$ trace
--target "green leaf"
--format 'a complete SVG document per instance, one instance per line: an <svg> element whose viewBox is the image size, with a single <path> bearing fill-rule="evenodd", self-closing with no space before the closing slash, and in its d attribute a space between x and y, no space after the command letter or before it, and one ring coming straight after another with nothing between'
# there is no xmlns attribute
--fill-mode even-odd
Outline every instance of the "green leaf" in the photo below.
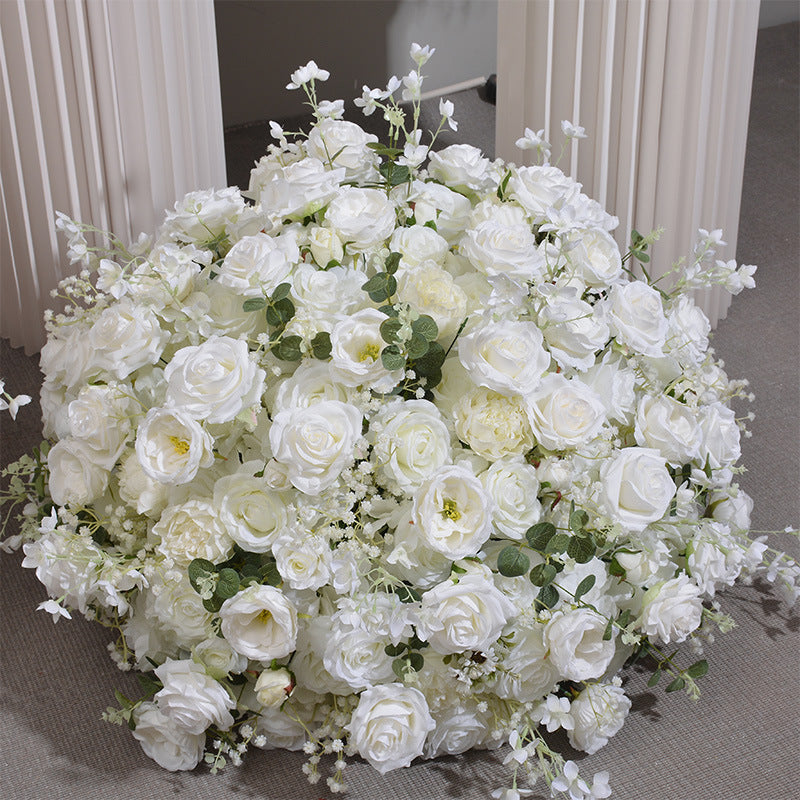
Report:
<svg viewBox="0 0 800 800"><path fill-rule="evenodd" d="M341 265L340 261L339 261L335 259L331 259L324 267L323 269L325 270L329 270L335 267L337 267Z"/></svg>
<svg viewBox="0 0 800 800"><path fill-rule="evenodd" d="M622 628L626 627L629 623L631 616L632 616L631 609L626 609L618 616L618 623Z"/></svg>
<svg viewBox="0 0 800 800"><path fill-rule="evenodd" d="M218 583L214 594L221 599L228 599L233 597L238 593L240 586L240 577L236 570L227 567L220 570Z"/></svg>
<svg viewBox="0 0 800 800"><path fill-rule="evenodd" d="M315 358L322 360L326 360L330 357L332 348L330 334L326 331L320 331L312 338L310 343L312 348L312 352Z"/></svg>
<svg viewBox="0 0 800 800"><path fill-rule="evenodd" d="M199 591L198 584L198 580L216 573L216 566L211 562L205 559L195 558L189 564L187 571L190 582L195 591Z"/></svg>
<svg viewBox="0 0 800 800"><path fill-rule="evenodd" d="M378 310L390 317L397 317L399 314L399 312L395 306L390 304L382 305Z"/></svg>
<svg viewBox="0 0 800 800"><path fill-rule="evenodd" d="M567 548L567 555L572 558L578 563L587 563L593 558L596 551L596 547L590 536L574 536L570 538Z"/></svg>
<svg viewBox="0 0 800 800"><path fill-rule="evenodd" d="M396 344L390 344L381 351L381 360L383 365L387 370L392 371L404 368L406 363L406 359Z"/></svg>
<svg viewBox="0 0 800 800"><path fill-rule="evenodd" d="M245 312L249 312L258 311L264 308L267 304L266 300L262 297L253 297L244 301L242 307Z"/></svg>
<svg viewBox="0 0 800 800"><path fill-rule="evenodd" d="M551 522L540 522L528 529L526 533L526 538L531 548L539 552L544 553L546 546L556 533L556 528Z"/></svg>
<svg viewBox="0 0 800 800"><path fill-rule="evenodd" d="M626 571L619 563L616 558L612 558L608 565L609 572L612 576L619 577L624 579L626 575Z"/></svg>
<svg viewBox="0 0 800 800"><path fill-rule="evenodd" d="M541 563L534 566L530 573L530 580L535 585L543 587L549 585L555 578L557 574L556 567L549 563Z"/></svg>
<svg viewBox="0 0 800 800"><path fill-rule="evenodd" d="M406 343L406 347L408 358L412 360L421 358L428 352L429 346L428 340L424 337L414 333L409 341Z"/></svg>
<svg viewBox="0 0 800 800"><path fill-rule="evenodd" d="M407 645L401 642L396 645L389 644L385 646L384 650L385 654L391 657L396 657L400 655L407 649Z"/></svg>
<svg viewBox="0 0 800 800"><path fill-rule="evenodd" d="M581 597L592 589L596 581L596 576L593 574L588 574L579 584L575 591L574 598L577 602Z"/></svg>
<svg viewBox="0 0 800 800"><path fill-rule="evenodd" d="M498 570L500 574L506 577L516 577L525 574L530 567L530 558L516 546L510 545L503 548L500 552L497 562Z"/></svg>
<svg viewBox="0 0 800 800"><path fill-rule="evenodd" d="M410 177L410 171L408 167L404 165L398 165L388 161L381 164L379 168L380 173L387 181L392 188L408 181Z"/></svg>
<svg viewBox="0 0 800 800"><path fill-rule="evenodd" d="M666 687L666 692L673 692L681 690L685 687L685 680L681 677L677 677Z"/></svg>
<svg viewBox="0 0 800 800"><path fill-rule="evenodd" d="M560 596L557 589L550 584L548 584L541 588L537 596L536 601L546 608L551 609L558 603Z"/></svg>
<svg viewBox="0 0 800 800"><path fill-rule="evenodd" d="M585 527L589 520L589 516L586 511L579 509L574 511L570 514L569 521L569 526L572 531L579 534Z"/></svg>
<svg viewBox="0 0 800 800"><path fill-rule="evenodd" d="M438 230L437 226L434 220L429 220L425 222L423 226L426 227L430 228L435 231L439 231Z"/></svg>
<svg viewBox="0 0 800 800"><path fill-rule="evenodd" d="M696 679L700 678L706 675L708 671L708 665L707 660L703 659L694 663L686 670L686 674L691 678Z"/></svg>
<svg viewBox="0 0 800 800"><path fill-rule="evenodd" d="M134 704L119 691L115 689L114 692L115 697L119 705L124 709L128 710L133 708Z"/></svg>
<svg viewBox="0 0 800 800"><path fill-rule="evenodd" d="M429 316L423 314L412 323L412 331L416 334L423 337L430 342L435 341L438 337L439 333L437 323Z"/></svg>
<svg viewBox="0 0 800 800"><path fill-rule="evenodd" d="M277 358L286 361L299 361L302 357L301 345L302 343L302 337L295 335L283 337L273 350Z"/></svg>
<svg viewBox="0 0 800 800"><path fill-rule="evenodd" d="M281 298L267 307L266 314L267 322L272 326L283 326L291 320L295 313L295 307L292 301L288 298Z"/></svg>
<svg viewBox="0 0 800 800"><path fill-rule="evenodd" d="M423 668L424 664L424 658L421 653L417 652L410 652L407 659L411 667L414 671L419 672Z"/></svg>
<svg viewBox="0 0 800 800"><path fill-rule="evenodd" d="M369 294L380 291L385 291L388 276L387 273L381 272L368 279L361 287L361 289Z"/></svg>
<svg viewBox="0 0 800 800"><path fill-rule="evenodd" d="M217 613L221 608L224 601L220 598L215 595L207 599L203 599L203 607L208 611L212 613Z"/></svg>
<svg viewBox="0 0 800 800"><path fill-rule="evenodd" d="M609 619L603 634L602 641L610 641L612 637L613 633L613 620Z"/></svg>
<svg viewBox="0 0 800 800"><path fill-rule="evenodd" d="M662 673L660 669L656 669L648 681L647 684L648 687L652 688L656 686L660 680Z"/></svg>
<svg viewBox="0 0 800 800"><path fill-rule="evenodd" d="M427 352L415 361L414 368L418 374L429 378L436 373L440 373L442 365L445 359L445 352L441 345L432 341L429 345Z"/></svg>
<svg viewBox="0 0 800 800"><path fill-rule="evenodd" d="M399 584L394 587L393 591L403 603L416 602L421 600L421 596L419 592L413 588L405 584Z"/></svg>
<svg viewBox="0 0 800 800"><path fill-rule="evenodd" d="M261 567L260 572L262 582L272 586L279 586L282 582L282 577L274 560L271 560Z"/></svg>
<svg viewBox="0 0 800 800"><path fill-rule="evenodd" d="M385 269L388 274L392 275L397 272L402 256L402 254L398 252L391 252L385 262Z"/></svg>
<svg viewBox="0 0 800 800"><path fill-rule="evenodd" d="M397 334L403 324L398 317L389 317L380 324L380 332L383 339L387 344L393 344L397 342Z"/></svg>
<svg viewBox="0 0 800 800"><path fill-rule="evenodd" d="M163 683L147 674L141 673L137 673L137 678L142 688L146 693L148 697L149 697L155 694L163 688Z"/></svg>
<svg viewBox="0 0 800 800"><path fill-rule="evenodd" d="M397 282L396 278L392 275L388 275L386 282L386 286L387 296L390 297L397 291Z"/></svg>
<svg viewBox="0 0 800 800"><path fill-rule="evenodd" d="M390 147L380 142L369 142L366 146L374 151L379 155L391 156L395 157L403 154L403 150L396 148Z"/></svg>
<svg viewBox="0 0 800 800"><path fill-rule="evenodd" d="M291 289L291 284L287 282L278 285L273 292L270 298L273 304L289 296Z"/></svg>
<svg viewBox="0 0 800 800"><path fill-rule="evenodd" d="M557 533L549 540L545 549L545 554L555 554L565 552L570 542L570 536L565 533Z"/></svg>

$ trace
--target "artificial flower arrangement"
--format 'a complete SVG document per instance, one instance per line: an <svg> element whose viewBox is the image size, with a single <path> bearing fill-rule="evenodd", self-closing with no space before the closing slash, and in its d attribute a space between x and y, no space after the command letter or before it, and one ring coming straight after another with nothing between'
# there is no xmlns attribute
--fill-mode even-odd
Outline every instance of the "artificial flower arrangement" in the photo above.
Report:
<svg viewBox="0 0 800 800"><path fill-rule="evenodd" d="M708 350L709 321L691 298L692 289L720 282L735 292L752 285L754 268L714 260L721 232L702 232L687 268L675 269L669 290L631 273L657 236L636 235L624 257L610 233L618 223L550 161L543 132L526 131L518 146L539 150L538 167L491 161L470 145L430 148L445 123L455 128L452 103L440 101L440 129L425 140L419 128L421 68L433 51L413 45L411 73L355 100L367 115L379 109L389 125L388 145L342 118L343 102L318 101L317 86L329 76L312 62L294 72L288 88L304 90L317 120L309 133L289 136L273 123L275 143L253 169L247 194L235 188L189 193L168 215L155 239L128 247L108 233L99 247L85 237L97 230L58 216L80 274L61 285L69 306L48 319L49 339L41 354L44 434L49 442L9 468L9 500L23 505L21 532L4 545L20 547L51 598L40 605L57 619L75 610L116 630L110 651L120 668L141 670L144 696L106 711L107 720L128 724L147 755L170 771L239 763L249 746L306 751L308 779L318 780L322 755L334 754L329 788L341 791L347 756L360 755L382 774L425 758L510 744L511 786L493 794L511 799L542 778L553 794L583 800L610 796L607 772L586 780L547 743L543 732L564 728L573 747L592 754L621 729L631 705L617 675L625 662L646 657L668 690L698 695L703 640L733 624L714 601L717 591L766 568L766 541L747 537L751 500L735 483L741 428L729 403L747 384L729 379ZM768 573L796 600L798 569L786 559L773 561ZM584 136L582 128L563 123L566 139ZM4 400L14 414L27 397ZM693 646L689 657L674 650L683 641Z"/></svg>

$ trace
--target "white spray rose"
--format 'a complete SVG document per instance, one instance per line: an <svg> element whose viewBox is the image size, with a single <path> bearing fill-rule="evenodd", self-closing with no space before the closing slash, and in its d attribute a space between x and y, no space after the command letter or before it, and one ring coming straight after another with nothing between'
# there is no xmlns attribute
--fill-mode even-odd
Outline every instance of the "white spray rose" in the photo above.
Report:
<svg viewBox="0 0 800 800"><path fill-rule="evenodd" d="M541 222L546 219L550 208L559 208L574 198L579 193L580 185L563 173L558 168L548 165L540 166L524 166L513 170L507 186L509 197L515 200L525 209L535 222Z"/></svg>
<svg viewBox="0 0 800 800"><path fill-rule="evenodd" d="M663 518L675 493L676 487L666 467L665 460L658 451L650 448L630 447L617 451L602 464L600 472L602 500L609 515L629 531L643 531L649 524Z"/></svg>
<svg viewBox="0 0 800 800"><path fill-rule="evenodd" d="M479 191L487 186L490 175L489 171L490 163L488 159L484 157L478 148L467 144L458 144L446 147L439 151L430 153L429 172L433 178L455 189Z"/></svg>
<svg viewBox="0 0 800 800"><path fill-rule="evenodd" d="M508 654L502 659L504 670L498 673L494 691L500 698L512 698L521 702L536 702L554 689L561 677L557 669L547 657L548 645L544 638L544 625L536 624L531 627L514 627Z"/></svg>
<svg viewBox="0 0 800 800"><path fill-rule="evenodd" d="M224 232L226 228L234 224L247 209L238 187L227 187L220 190L201 190L189 193L175 203L173 210L167 213L159 238L167 237L182 242L203 242L213 239Z"/></svg>
<svg viewBox="0 0 800 800"><path fill-rule="evenodd" d="M572 367L583 372L595 364L595 352L603 348L609 337L609 329L602 316L591 306L578 298L576 294L564 292L549 298L541 313L544 338L551 353L561 367Z"/></svg>
<svg viewBox="0 0 800 800"><path fill-rule="evenodd" d="M574 728L568 732L569 743L575 748L591 755L604 746L622 727L631 707L631 702L622 689L618 679L611 683L590 684L571 702L570 715L574 721Z"/></svg>
<svg viewBox="0 0 800 800"><path fill-rule="evenodd" d="M157 519L168 504L167 489L166 485L152 479L143 470L135 450L132 449L122 458L117 476L121 499L138 513Z"/></svg>
<svg viewBox="0 0 800 800"><path fill-rule="evenodd" d="M214 462L213 446L214 440L198 421L180 409L152 408L139 425L136 438L135 451L142 470L147 477L159 483L173 485L185 484L194 479L200 469L210 467Z"/></svg>
<svg viewBox="0 0 800 800"><path fill-rule="evenodd" d="M181 409L191 416L212 423L230 422L244 409L258 403L263 388L265 372L251 359L246 342L223 336L215 336L196 346L185 347L177 351L165 369L164 377L167 382L166 405Z"/></svg>
<svg viewBox="0 0 800 800"><path fill-rule="evenodd" d="M221 632L236 651L249 658L266 662L289 655L294 650L297 637L297 611L285 595L277 588L265 585L251 585L225 601L220 610Z"/></svg>
<svg viewBox="0 0 800 800"><path fill-rule="evenodd" d="M482 746L486 738L489 727L488 713L479 711L476 703L468 700L460 700L442 709L438 709L435 716L436 727L430 734L426 743L424 754L425 758L434 758L445 755L457 755Z"/></svg>
<svg viewBox="0 0 800 800"><path fill-rule="evenodd" d="M96 463L93 457L94 451L81 439L65 438L56 443L48 452L47 459L49 477L48 490L53 502L60 506L67 505L87 505L97 498L107 488L109 471Z"/></svg>
<svg viewBox="0 0 800 800"><path fill-rule="evenodd" d="M344 682L355 692L375 685L388 683L394 681L393 658L385 653L386 639L375 635L362 628L350 629L343 627L336 627L328 640L324 650L323 661L326 670L335 678Z"/></svg>
<svg viewBox="0 0 800 800"><path fill-rule="evenodd" d="M599 396L586 384L575 378L569 380L562 375L553 373L544 377L537 388L526 397L528 414L534 437L547 450L562 450L576 447L589 441L598 434L605 420L605 409Z"/></svg>
<svg viewBox="0 0 800 800"><path fill-rule="evenodd" d="M159 710L182 728L192 734L202 734L211 724L222 730L228 730L234 722L229 710L236 708L236 703L221 684L207 674L203 667L190 660L168 660L155 669L155 674L163 684L163 688L155 695Z"/></svg>
<svg viewBox="0 0 800 800"><path fill-rule="evenodd" d="M662 356L668 328L661 300L657 290L640 281L634 281L613 286L609 295L607 304L608 320L612 333L620 343L643 355L657 357Z"/></svg>
<svg viewBox="0 0 800 800"><path fill-rule="evenodd" d="M392 235L389 245L390 250L394 252L400 252L402 256L402 264L410 266L416 266L427 261L432 261L439 265L443 265L449 250L449 245L446 239L436 231L422 224L418 224L408 227L397 228Z"/></svg>
<svg viewBox="0 0 800 800"><path fill-rule="evenodd" d="M272 551L276 559L278 571L289 587L296 590L309 589L317 590L331 580L330 563L331 553L328 541L321 537L305 536L295 530L288 529L276 538L272 546Z"/></svg>
<svg viewBox="0 0 800 800"><path fill-rule="evenodd" d="M315 495L334 483L343 469L353 461L355 444L361 439L362 413L352 405L335 400L323 400L305 409L297 408L280 411L274 418L269 437L275 459L286 467L288 478L295 487L306 494Z"/></svg>
<svg viewBox="0 0 800 800"><path fill-rule="evenodd" d="M635 419L635 439L640 446L658 450L668 463L674 466L679 466L698 457L700 451L701 431L693 413L687 406L666 395L645 395L640 398Z"/></svg>
<svg viewBox="0 0 800 800"><path fill-rule="evenodd" d="M417 181L412 184L412 192L408 200L414 203L414 214L417 224L424 225L429 222L436 224L436 231L452 245L462 236L468 222L472 207L468 198L439 183Z"/></svg>
<svg viewBox="0 0 800 800"><path fill-rule="evenodd" d="M267 708L279 707L294 690L294 679L287 669L283 668L265 670L260 673L255 685L255 693L260 704Z"/></svg>
<svg viewBox="0 0 800 800"><path fill-rule="evenodd" d="M251 177L250 192L258 196L261 206L268 211L271 221L280 222L285 218L301 220L305 217L315 213L325 206L336 196L346 171L343 167L330 170L319 160L314 158L305 158L300 161L295 161L266 174L261 175L254 173Z"/></svg>
<svg viewBox="0 0 800 800"><path fill-rule="evenodd" d="M359 754L382 774L401 767L409 766L414 758L422 754L426 737L435 727L424 696L419 690L396 683L372 687L363 692L349 724L345 726L349 733L349 739Z"/></svg>
<svg viewBox="0 0 800 800"><path fill-rule="evenodd" d="M706 596L713 597L717 589L726 586L732 586L739 575L745 562L745 550L730 535L726 526L716 522L705 522L687 545L687 571Z"/></svg>
<svg viewBox="0 0 800 800"><path fill-rule="evenodd" d="M308 243L313 259L320 268L325 269L331 261L341 262L344 255L343 244L335 232L331 229L320 226L315 226L308 229Z"/></svg>
<svg viewBox="0 0 800 800"><path fill-rule="evenodd" d="M720 403L700 407L699 418L702 440L700 447L700 462L708 461L712 469L723 469L731 466L738 460L741 454L740 439L740 430L736 421L734 410Z"/></svg>
<svg viewBox="0 0 800 800"><path fill-rule="evenodd" d="M443 466L423 483L414 496L412 512L413 523L418 527L422 541L427 546L453 560L476 554L491 534L492 501L480 482L468 468L460 465Z"/></svg>
<svg viewBox="0 0 800 800"><path fill-rule="evenodd" d="M134 711L134 721L135 727L132 734L140 743L145 754L165 769L172 772L194 769L203 757L206 738L204 732L193 734L176 724L173 719L162 713L153 701L145 701Z"/></svg>
<svg viewBox="0 0 800 800"><path fill-rule="evenodd" d="M70 435L76 439L82 440L93 453L95 462L104 468L111 469L124 449L131 427L129 403L118 388L104 385L90 385L82 388L76 400L69 402L67 415Z"/></svg>
<svg viewBox="0 0 800 800"><path fill-rule="evenodd" d="M642 631L649 637L656 637L664 644L683 642L702 622L702 603L700 598L701 592L697 585L684 573L680 573L678 577L659 583L648 590L643 599L643 608L640 619Z"/></svg>
<svg viewBox="0 0 800 800"><path fill-rule="evenodd" d="M666 350L682 364L696 364L703 360L708 349L711 326L710 322L703 310L696 305L692 298L682 294L674 303L668 314L668 334L666 344Z"/></svg>
<svg viewBox="0 0 800 800"><path fill-rule="evenodd" d="M537 497L539 486L535 468L519 457L506 457L495 462L478 477L494 501L493 523L497 532L503 536L515 540L522 540L528 528L537 523L541 519L542 509Z"/></svg>
<svg viewBox="0 0 800 800"><path fill-rule="evenodd" d="M465 232L460 244L460 250L476 269L489 277L506 276L518 283L534 280L543 274L546 264L542 253L537 247L535 237L529 226L523 223L510 225L495 219L489 219L477 224Z"/></svg>
<svg viewBox="0 0 800 800"><path fill-rule="evenodd" d="M604 640L604 635L607 625L607 620L589 608L578 608L573 610L556 612L545 629L545 640L550 649L550 659L562 678L575 681L585 681L600 677L606 671L615 653L615 639Z"/></svg>
<svg viewBox="0 0 800 800"><path fill-rule="evenodd" d="M348 252L364 252L377 248L393 233L396 222L395 210L385 193L377 189L348 187L340 189L329 205L325 217L325 226L334 230L341 241L346 244Z"/></svg>
<svg viewBox="0 0 800 800"><path fill-rule="evenodd" d="M516 607L494 584L489 577L481 573L467 573L456 584L451 580L444 581L423 594L417 629L419 636L429 642L434 650L443 655L468 651L485 651L497 640L506 623L516 612Z"/></svg>
<svg viewBox="0 0 800 800"><path fill-rule="evenodd" d="M236 652L227 640L215 635L213 637L205 639L192 648L192 659L203 667L210 676L220 681L228 677L232 674L239 674L245 671L248 665L247 658Z"/></svg>
<svg viewBox="0 0 800 800"><path fill-rule="evenodd" d="M575 238L576 247L570 250L569 257L575 268L576 272L587 286L598 288L606 288L619 281L623 277L622 260L618 245L611 235L604 230L597 229L593 230L582 230L579 236Z"/></svg>
<svg viewBox="0 0 800 800"><path fill-rule="evenodd" d="M352 181L363 179L375 172L378 162L378 157L366 144L379 141L375 135L367 133L356 123L326 117L314 126L307 139L306 148L308 155L332 166L345 168L345 180Z"/></svg>
<svg viewBox="0 0 800 800"><path fill-rule="evenodd" d="M395 494L412 491L426 480L439 468L451 462L451 437L441 413L433 403L425 400L411 400L387 404L373 420L373 426L381 431L374 436L372 459L378 466L378 476Z"/></svg>
<svg viewBox="0 0 800 800"><path fill-rule="evenodd" d="M270 236L264 233L259 233L242 238L233 246L217 269L218 273L216 281L244 296L258 296L271 294L274 289L289 278L293 267L300 259L300 253L295 232L291 230L281 236Z"/></svg>

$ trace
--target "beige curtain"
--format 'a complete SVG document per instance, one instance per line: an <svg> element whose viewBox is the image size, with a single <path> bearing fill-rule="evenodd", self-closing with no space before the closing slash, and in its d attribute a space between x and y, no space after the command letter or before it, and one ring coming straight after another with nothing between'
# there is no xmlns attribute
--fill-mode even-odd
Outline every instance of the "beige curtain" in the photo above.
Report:
<svg viewBox="0 0 800 800"><path fill-rule="evenodd" d="M586 128L590 138L575 144L559 166L584 184L584 190L621 219L616 240L625 249L633 227L644 234L657 226L666 230L653 252L653 272L658 276L691 250L698 228L722 228L727 246L717 257L733 258L735 254L759 5L759 0L505 0L499 3L498 34L498 82L496 154L519 164L526 158L514 145L525 127L544 128L552 142L561 142L560 121L565 118ZM714 323L725 315L731 298L723 289L713 289L696 298Z"/></svg>
<svg viewBox="0 0 800 800"><path fill-rule="evenodd" d="M71 268L53 226L55 211L115 232L121 239L134 240L141 231L152 232L165 209L191 189L225 185L225 168L213 1L146 0L0 0L0 67L2 71L0 206L0 265L0 334L31 354L44 343L43 312L51 304L50 291Z"/></svg>

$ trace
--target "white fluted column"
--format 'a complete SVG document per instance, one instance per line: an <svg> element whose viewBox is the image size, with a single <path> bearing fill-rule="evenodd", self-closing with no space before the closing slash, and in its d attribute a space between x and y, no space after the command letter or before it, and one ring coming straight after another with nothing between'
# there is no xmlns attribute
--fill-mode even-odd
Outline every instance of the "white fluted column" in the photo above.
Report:
<svg viewBox="0 0 800 800"><path fill-rule="evenodd" d="M507 0L499 4L496 155L522 164L526 156L513 146L525 127L544 128L551 141L560 141L560 121L565 118L585 127L590 139L574 145L560 166L584 184L584 190L621 219L616 240L626 249L632 227L644 233L658 226L666 230L653 252L653 272L658 276L691 250L698 227L723 229L728 244L718 257L735 257L759 5L757 0ZM731 295L715 288L696 298L714 323L726 314Z"/></svg>
<svg viewBox="0 0 800 800"><path fill-rule="evenodd" d="M225 164L213 0L182 2L163 0L0 0L0 67L2 75L0 206L0 291L0 333L31 354L45 342L42 315L51 302L49 292L71 269L64 256L64 243L56 238L53 223L56 209L131 241L142 231L152 232L166 209L191 189L225 186Z"/></svg>

